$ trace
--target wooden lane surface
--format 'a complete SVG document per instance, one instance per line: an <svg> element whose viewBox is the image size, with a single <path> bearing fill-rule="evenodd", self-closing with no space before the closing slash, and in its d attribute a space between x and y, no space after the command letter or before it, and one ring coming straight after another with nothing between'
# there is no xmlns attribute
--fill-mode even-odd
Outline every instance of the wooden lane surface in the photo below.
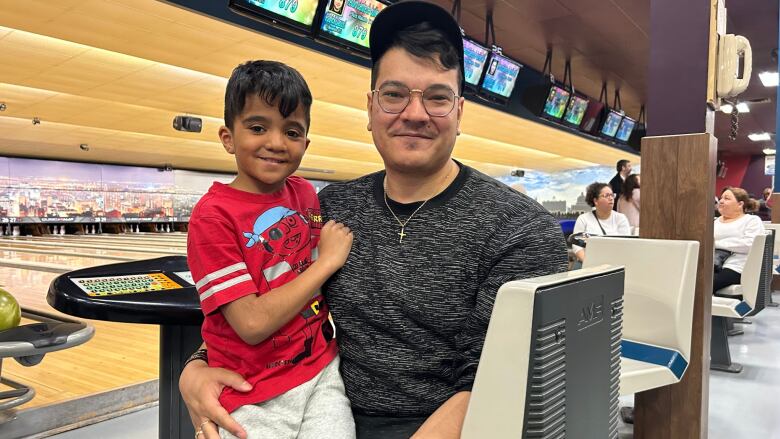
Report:
<svg viewBox="0 0 780 439"><path fill-rule="evenodd" d="M131 235L127 235L119 237L108 237L104 235L67 235L63 236L51 235L46 235L42 236L26 236L7 238L13 241L28 241L33 242L41 240L66 243L71 242L92 243L99 242L109 244L124 243L136 245L155 245L171 247L186 247L186 239L179 239L147 238Z"/></svg>
<svg viewBox="0 0 780 439"><path fill-rule="evenodd" d="M20 408L24 409L47 405L82 396L124 387L159 377L158 357L159 353L159 331L157 325L142 325L85 320L96 327L95 336L85 344L69 349L47 354L41 363L32 367L24 367L12 359L3 359L2 375L35 388L36 393L35 398ZM22 324L34 322L24 318Z"/></svg>
<svg viewBox="0 0 780 439"><path fill-rule="evenodd" d="M153 244L137 246L130 243L118 242L114 245L94 242L95 243L68 243L60 241L38 240L34 241L26 240L8 240L15 245L22 243L28 243L37 245L41 247L51 248L58 249L56 248L68 247L82 249L96 249L137 252L151 254L156 254L163 253L171 255L186 255L186 248L161 246Z"/></svg>
<svg viewBox="0 0 780 439"><path fill-rule="evenodd" d="M17 241L10 241L0 240L0 250L19 251L27 251L32 253L51 254L71 254L76 256L99 257L109 256L114 257L123 257L123 260L138 260L166 256L166 253L157 253L135 252L116 250L89 248L77 248L61 245L56 247L49 245L38 245L34 243L30 243Z"/></svg>
<svg viewBox="0 0 780 439"><path fill-rule="evenodd" d="M157 378L159 373L159 327L155 325L145 325L109 322L80 319L95 326L96 332L92 340L78 347L48 354L39 365L31 367L22 366L12 359L4 359L2 374L12 379L32 386L37 392L36 397L22 408L28 408L51 404L76 397L118 388ZM45 299L50 282L58 275L52 273L4 267L0 267L0 285L11 292L23 308L63 315L49 306ZM72 260L69 265L79 267L78 260Z"/></svg>

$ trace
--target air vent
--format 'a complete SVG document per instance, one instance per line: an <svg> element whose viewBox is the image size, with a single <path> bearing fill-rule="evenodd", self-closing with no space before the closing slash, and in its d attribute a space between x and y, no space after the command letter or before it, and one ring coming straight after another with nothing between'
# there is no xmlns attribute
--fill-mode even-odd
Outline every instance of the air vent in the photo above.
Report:
<svg viewBox="0 0 780 439"><path fill-rule="evenodd" d="M528 416L526 431L526 438L555 439L561 439L566 437L566 402L565 397L566 375L566 339L565 318L554 322L540 325L535 332L534 356L531 377Z"/></svg>
<svg viewBox="0 0 780 439"><path fill-rule="evenodd" d="M610 386L609 405L611 414L610 418L609 439L618 439L618 429L620 377L621 349L622 331L623 303L623 299L621 298L610 303L611 314L610 335L611 339L610 350Z"/></svg>

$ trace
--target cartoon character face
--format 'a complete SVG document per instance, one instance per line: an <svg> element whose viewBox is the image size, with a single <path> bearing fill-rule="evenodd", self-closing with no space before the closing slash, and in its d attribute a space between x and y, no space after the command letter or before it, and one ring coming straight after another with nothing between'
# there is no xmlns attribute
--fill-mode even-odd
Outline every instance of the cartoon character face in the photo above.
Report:
<svg viewBox="0 0 780 439"><path fill-rule="evenodd" d="M261 234L267 244L266 249L270 248L269 252L282 256L286 256L294 253L308 245L310 240L310 230L307 224L301 216L297 214L284 217Z"/></svg>
<svg viewBox="0 0 780 439"><path fill-rule="evenodd" d="M310 243L311 235L309 224L303 215L289 208L278 206L270 209L259 216L255 222L252 233L245 232L243 236L249 239L245 247L250 248L260 242L267 252L280 256L286 256L291 255L306 247Z"/></svg>

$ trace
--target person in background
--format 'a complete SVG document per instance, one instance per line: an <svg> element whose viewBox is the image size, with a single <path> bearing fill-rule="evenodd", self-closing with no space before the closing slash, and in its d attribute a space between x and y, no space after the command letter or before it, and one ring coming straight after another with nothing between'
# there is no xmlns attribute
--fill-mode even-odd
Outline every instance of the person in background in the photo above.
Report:
<svg viewBox="0 0 780 439"><path fill-rule="evenodd" d="M626 179L623 185L622 193L618 201L618 207L617 211L625 215L626 215L633 232L639 227L640 217L640 174L631 174Z"/></svg>
<svg viewBox="0 0 780 439"><path fill-rule="evenodd" d="M746 213L757 201L751 200L745 189L728 187L723 190L719 201L718 210L721 216L714 220L714 249L719 250L724 250L732 253L724 261L721 269L715 269L713 280L713 293L730 285L740 284L741 280L741 275L750 249L756 236L765 232L761 219L755 215L750 215Z"/></svg>
<svg viewBox="0 0 780 439"><path fill-rule="evenodd" d="M582 232L586 232L590 235L631 235L631 230L628 220L624 214L612 210L614 194L608 184L600 182L595 182L588 186L586 190L586 202L595 209L593 211L581 214L576 221L573 232L575 234ZM578 261L581 262L585 260L585 248L576 245L572 245L572 249Z"/></svg>
<svg viewBox="0 0 780 439"><path fill-rule="evenodd" d="M759 206L757 214L763 221L771 221L771 202L772 188L768 187L763 190L761 201L759 199Z"/></svg>
<svg viewBox="0 0 780 439"><path fill-rule="evenodd" d="M615 201L613 205L613 210L617 210L617 204L618 198L622 193L622 188L627 176L631 174L632 168L631 161L623 159L616 162L616 175L610 180L609 184L615 197Z"/></svg>

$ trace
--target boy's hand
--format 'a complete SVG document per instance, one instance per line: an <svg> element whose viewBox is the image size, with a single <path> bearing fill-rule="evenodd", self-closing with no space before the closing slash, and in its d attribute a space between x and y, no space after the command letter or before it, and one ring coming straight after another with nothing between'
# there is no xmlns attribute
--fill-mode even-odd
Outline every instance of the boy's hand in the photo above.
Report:
<svg viewBox="0 0 780 439"><path fill-rule="evenodd" d="M318 262L324 265L333 273L343 266L350 252L353 241L353 234L349 228L341 223L330 220L321 228L320 238L318 246L319 251Z"/></svg>

